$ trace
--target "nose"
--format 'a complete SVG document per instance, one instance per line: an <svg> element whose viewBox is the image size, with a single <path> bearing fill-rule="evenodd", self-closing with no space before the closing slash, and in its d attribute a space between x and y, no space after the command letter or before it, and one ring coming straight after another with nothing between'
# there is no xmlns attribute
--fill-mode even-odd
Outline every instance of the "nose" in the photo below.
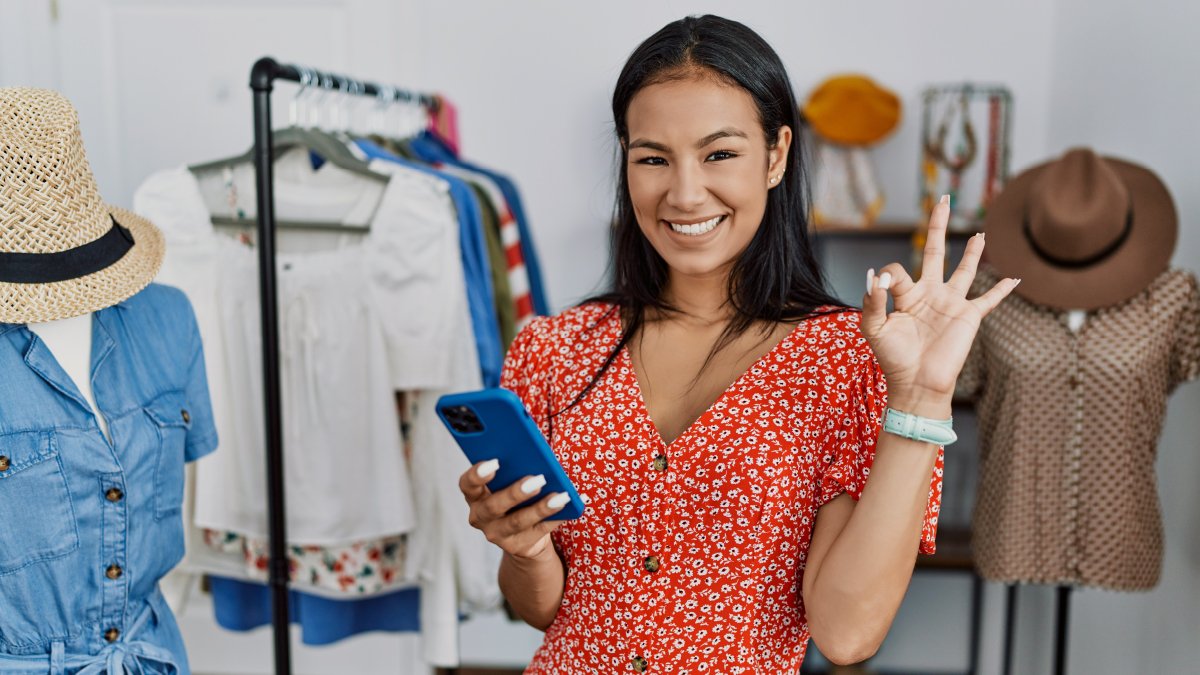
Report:
<svg viewBox="0 0 1200 675"><path fill-rule="evenodd" d="M701 207L707 200L708 192L703 180L699 167L684 165L674 167L665 201L669 207L682 213L688 213Z"/></svg>

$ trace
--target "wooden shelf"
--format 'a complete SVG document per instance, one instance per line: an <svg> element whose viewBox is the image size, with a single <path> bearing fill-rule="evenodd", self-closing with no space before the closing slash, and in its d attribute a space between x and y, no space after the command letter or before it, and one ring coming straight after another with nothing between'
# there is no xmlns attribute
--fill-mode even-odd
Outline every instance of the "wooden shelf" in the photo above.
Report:
<svg viewBox="0 0 1200 675"><path fill-rule="evenodd" d="M921 570L949 570L972 571L974 567L970 544L970 530L964 526L960 528L943 528L938 531L936 546L936 553L932 556L918 555L916 562L916 569Z"/></svg>
<svg viewBox="0 0 1200 675"><path fill-rule="evenodd" d="M810 227L810 233L817 235L876 237L909 237L924 228L925 224L920 222L906 221L882 221L866 226L857 224L839 223L828 223ZM966 228L948 230L948 238L967 238L974 235L981 225L972 225Z"/></svg>

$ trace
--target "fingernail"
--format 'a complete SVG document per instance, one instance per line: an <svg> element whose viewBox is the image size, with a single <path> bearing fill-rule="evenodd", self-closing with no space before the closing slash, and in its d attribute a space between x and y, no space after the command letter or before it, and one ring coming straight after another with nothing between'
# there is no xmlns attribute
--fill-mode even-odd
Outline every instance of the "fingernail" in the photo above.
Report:
<svg viewBox="0 0 1200 675"><path fill-rule="evenodd" d="M945 194L941 196L940 200L940 204L948 205L950 202L950 196L949 194Z"/></svg>
<svg viewBox="0 0 1200 675"><path fill-rule="evenodd" d="M891 274L886 272L883 273L878 276L878 286L882 289L886 290L890 288L890 284L892 280Z"/></svg>
<svg viewBox="0 0 1200 675"><path fill-rule="evenodd" d="M498 470L499 462L496 458L482 463L476 468L477 475L481 478L487 478L494 474Z"/></svg>
<svg viewBox="0 0 1200 675"><path fill-rule="evenodd" d="M1017 278L1019 279L1016 279L1013 287L1015 288L1015 287L1021 283L1021 279Z"/></svg>
<svg viewBox="0 0 1200 675"><path fill-rule="evenodd" d="M869 296L871 294L875 273L873 267L867 271L866 288L866 292Z"/></svg>
<svg viewBox="0 0 1200 675"><path fill-rule="evenodd" d="M570 496L564 492L559 492L550 498L547 503L548 507L554 510L558 510L564 507L570 500Z"/></svg>
<svg viewBox="0 0 1200 675"><path fill-rule="evenodd" d="M546 480L544 475L538 475L525 480L520 487L521 491L526 494L531 494L536 492L546 485Z"/></svg>

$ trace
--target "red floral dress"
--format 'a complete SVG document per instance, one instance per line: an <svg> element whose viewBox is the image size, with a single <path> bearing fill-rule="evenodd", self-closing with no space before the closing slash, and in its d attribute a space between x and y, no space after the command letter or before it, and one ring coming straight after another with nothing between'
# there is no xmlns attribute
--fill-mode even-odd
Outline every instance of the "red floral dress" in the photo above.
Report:
<svg viewBox="0 0 1200 675"><path fill-rule="evenodd" d="M665 444L648 416L627 350L622 350L600 380L578 405L548 420L548 411L561 411L582 391L620 340L620 321L613 306L590 304L532 323L515 339L506 361L502 384L519 395L546 434L569 477L589 502L584 516L559 528L552 537L567 566L563 603L526 673L553 675L584 673L797 673L809 638L800 587L817 508L844 491L858 500L870 470L887 397L883 375L859 329L860 313L846 312L805 320L730 386L714 404L670 445ZM922 553L933 553L941 493L943 457L939 449L919 546Z"/></svg>

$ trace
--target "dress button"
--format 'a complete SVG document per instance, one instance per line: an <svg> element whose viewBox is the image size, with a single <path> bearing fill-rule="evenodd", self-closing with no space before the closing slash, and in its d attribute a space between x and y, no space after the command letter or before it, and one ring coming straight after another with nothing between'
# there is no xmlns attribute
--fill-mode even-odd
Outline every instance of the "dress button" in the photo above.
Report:
<svg viewBox="0 0 1200 675"><path fill-rule="evenodd" d="M107 568L105 573L107 577L111 580L115 580L119 579L123 575L123 571L121 567L115 564L113 564Z"/></svg>
<svg viewBox="0 0 1200 675"><path fill-rule="evenodd" d="M632 665L635 672L645 672L648 667L648 663L646 659L641 656L637 656L632 659Z"/></svg>
<svg viewBox="0 0 1200 675"><path fill-rule="evenodd" d="M181 417L184 423L186 424L190 423L190 413L184 408L181 412Z"/></svg>
<svg viewBox="0 0 1200 675"><path fill-rule="evenodd" d="M6 456L0 455L0 472L7 471L10 466L10 459Z"/></svg>
<svg viewBox="0 0 1200 675"><path fill-rule="evenodd" d="M653 468L657 471L666 471L668 464L666 456L660 454L654 458L653 463Z"/></svg>
<svg viewBox="0 0 1200 675"><path fill-rule="evenodd" d="M647 571L652 573L657 572L660 568L660 562L657 556L652 555L646 558L644 562L644 567Z"/></svg>
<svg viewBox="0 0 1200 675"><path fill-rule="evenodd" d="M1069 380L1069 385L1072 390L1077 389L1080 383L1078 377L1074 375L1072 375Z"/></svg>
<svg viewBox="0 0 1200 675"><path fill-rule="evenodd" d="M114 503L120 501L124 496L122 491L119 488L113 487L107 490L105 494L105 498L109 501Z"/></svg>
<svg viewBox="0 0 1200 675"><path fill-rule="evenodd" d="M116 628L110 628L104 632L104 638L107 642L111 643L116 641L120 636L120 631Z"/></svg>

